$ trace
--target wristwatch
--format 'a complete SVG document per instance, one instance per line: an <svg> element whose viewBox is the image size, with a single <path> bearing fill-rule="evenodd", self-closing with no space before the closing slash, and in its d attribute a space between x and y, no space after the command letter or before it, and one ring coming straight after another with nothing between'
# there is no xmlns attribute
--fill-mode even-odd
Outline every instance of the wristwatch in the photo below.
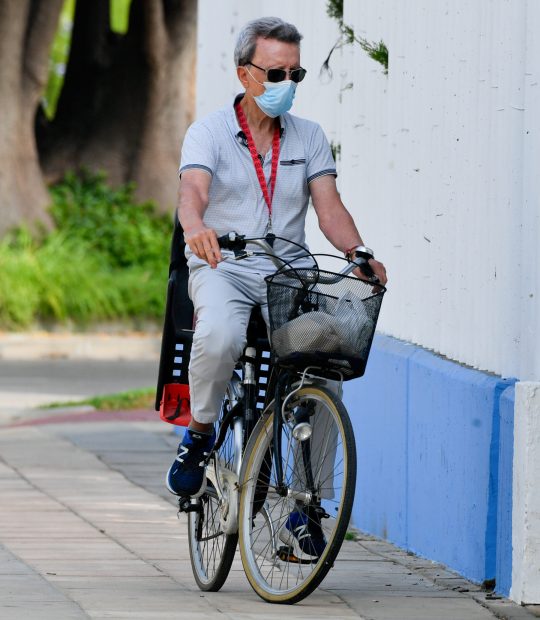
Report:
<svg viewBox="0 0 540 620"><path fill-rule="evenodd" d="M345 257L350 261L352 260L353 256L358 257L364 258L365 260L374 259L374 252L369 248L365 246L359 245L360 246L355 246L346 251Z"/></svg>

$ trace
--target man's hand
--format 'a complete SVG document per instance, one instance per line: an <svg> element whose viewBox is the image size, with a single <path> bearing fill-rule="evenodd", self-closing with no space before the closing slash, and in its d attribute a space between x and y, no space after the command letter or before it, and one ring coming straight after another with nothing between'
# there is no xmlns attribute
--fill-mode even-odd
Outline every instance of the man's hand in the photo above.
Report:
<svg viewBox="0 0 540 620"><path fill-rule="evenodd" d="M369 265L373 271L374 276L377 277L381 285L385 286L387 283L387 277L386 270L384 264L380 262L375 259L369 259L368 262ZM353 271L355 276L361 279L366 279L366 275L361 271L360 266ZM374 292L377 292L377 288L374 288Z"/></svg>
<svg viewBox="0 0 540 620"><path fill-rule="evenodd" d="M203 225L185 232L185 240L193 253L199 258L207 262L211 268L216 268L218 263L223 260L220 248L217 239L217 233L213 230Z"/></svg>
<svg viewBox="0 0 540 620"><path fill-rule="evenodd" d="M386 271L384 264L380 262L375 259L369 259L368 262L374 273L374 274L378 279L380 283L384 286L386 285L388 281Z"/></svg>

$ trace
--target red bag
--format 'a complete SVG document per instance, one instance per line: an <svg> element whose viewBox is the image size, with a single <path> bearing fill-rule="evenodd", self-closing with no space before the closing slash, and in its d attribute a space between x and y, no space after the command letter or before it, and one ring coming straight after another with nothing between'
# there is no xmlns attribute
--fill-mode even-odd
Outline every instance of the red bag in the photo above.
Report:
<svg viewBox="0 0 540 620"><path fill-rule="evenodd" d="M189 384L172 383L163 385L163 392L160 407L160 417L163 421L180 426L189 426L191 419Z"/></svg>

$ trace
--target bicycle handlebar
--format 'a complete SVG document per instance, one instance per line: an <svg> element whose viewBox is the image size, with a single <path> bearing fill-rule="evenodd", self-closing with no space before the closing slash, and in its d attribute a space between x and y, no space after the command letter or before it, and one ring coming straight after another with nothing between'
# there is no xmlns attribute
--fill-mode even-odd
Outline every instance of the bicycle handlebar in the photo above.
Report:
<svg viewBox="0 0 540 620"><path fill-rule="evenodd" d="M220 248L234 251L236 260L240 260L254 254L247 251L245 247L249 244L259 246L279 270L287 263L276 255L272 246L276 236L270 234L265 238L254 238L246 239L246 235L241 235L233 231L217 238ZM330 284L339 281L340 278L349 274L356 268L359 267L364 275L370 279L374 284L378 284L379 280L374 275L374 273L368 261L372 256L365 252L363 246L358 246L358 250L354 250L355 258L350 261L337 275L329 276L318 274L317 278L313 277L313 281Z"/></svg>

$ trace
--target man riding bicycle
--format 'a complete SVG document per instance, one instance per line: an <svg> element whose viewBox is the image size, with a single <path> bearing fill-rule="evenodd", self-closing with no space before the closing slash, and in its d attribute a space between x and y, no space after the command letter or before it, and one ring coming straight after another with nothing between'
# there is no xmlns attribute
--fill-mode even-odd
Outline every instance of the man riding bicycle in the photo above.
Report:
<svg viewBox="0 0 540 620"><path fill-rule="evenodd" d="M305 218L310 197L322 232L337 249L345 253L363 242L351 216L343 204L336 187L336 168L328 141L318 124L289 114L297 86L307 74L300 64L300 34L295 26L274 16L250 21L239 34L234 54L237 75L245 91L229 105L192 124L184 139L181 159L178 216L184 232L189 270L189 294L194 306L196 320L189 370L189 378L192 418L167 477L167 486L172 493L181 496L196 496L204 485L205 461L215 442L214 426L225 389L246 342L246 331L252 308L260 304L264 318L268 321L265 277L273 271L273 264L261 257L253 256L238 263L226 260L230 256L219 248L217 237L234 230L256 238L272 232L305 247ZM290 515L285 527L298 538L307 536L304 515L296 511ZM297 261L304 254L298 247L275 242L276 253L286 261ZM368 263L383 286L387 280L384 265L373 258Z"/></svg>

